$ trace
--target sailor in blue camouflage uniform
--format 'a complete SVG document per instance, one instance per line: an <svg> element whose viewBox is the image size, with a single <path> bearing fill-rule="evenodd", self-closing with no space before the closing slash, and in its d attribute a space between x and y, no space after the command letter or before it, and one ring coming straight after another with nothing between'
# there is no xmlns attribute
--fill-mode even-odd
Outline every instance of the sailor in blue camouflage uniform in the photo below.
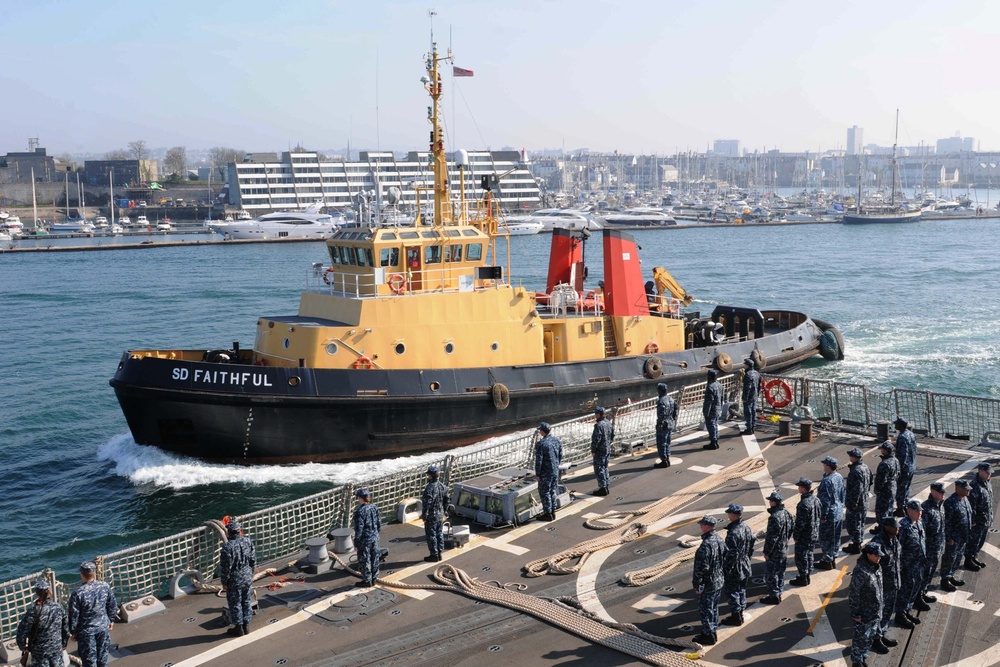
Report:
<svg viewBox="0 0 1000 667"><path fill-rule="evenodd" d="M562 446L560 440L551 434L551 426L546 422L542 422L537 429L538 433L542 436L535 445L534 470L538 483L539 492L543 513L538 516L539 520L548 521L555 520L557 507L557 492L560 475L560 467L562 460Z"/></svg>
<svg viewBox="0 0 1000 667"><path fill-rule="evenodd" d="M922 508L918 499L908 499L906 506L907 515L899 523L899 538L901 552L900 569L900 577L901 583L895 606L895 621L898 627L909 629L921 621L910 613L912 609L925 612L931 608L919 598L926 569L926 542L923 525L921 520Z"/></svg>
<svg viewBox="0 0 1000 667"><path fill-rule="evenodd" d="M51 599L51 586L45 579L39 579L34 586L35 599L18 624L16 634L16 646L23 652L29 653L31 657L31 664L36 667L63 667L63 651L67 646L70 635L67 615L62 606Z"/></svg>
<svg viewBox="0 0 1000 667"><path fill-rule="evenodd" d="M655 430L657 451L660 459L653 466L657 468L670 468L670 456L672 431L676 425L679 409L677 402L668 394L668 386L664 383L659 383L657 387L658 397L656 407L656 425Z"/></svg>
<svg viewBox="0 0 1000 667"><path fill-rule="evenodd" d="M443 522L447 511L447 488L439 479L439 470L437 466L432 465L427 468L426 475L428 481L422 495L422 512L421 517L424 523L425 535L430 555L423 559L427 562L437 562L442 560L442 552L444 548Z"/></svg>
<svg viewBox="0 0 1000 667"><path fill-rule="evenodd" d="M962 559L971 533L972 511L967 497L970 491L970 483L964 479L955 481L955 492L943 503L945 547L940 566L941 576L941 590L948 592L956 591L956 587L966 584L964 580L957 579L954 575Z"/></svg>
<svg viewBox="0 0 1000 667"><path fill-rule="evenodd" d="M812 493L812 480L803 477L798 480L797 487L800 497L796 510L793 538L795 542L794 559L799 576L789 582L792 586L805 586L811 582L811 575L814 559L814 551L819 538L819 528L821 517L821 505L819 501Z"/></svg>
<svg viewBox="0 0 1000 667"><path fill-rule="evenodd" d="M717 519L709 514L698 521L702 534L702 542L696 551L694 558L692 585L696 592L703 631L693 638L694 641L703 645L713 645L717 643L717 630L719 623L719 603L724 583L723 565L726 549L724 542L715 532Z"/></svg>
<svg viewBox="0 0 1000 667"><path fill-rule="evenodd" d="M904 508L906 502L909 498L909 492L912 479L916 469L917 446L915 436L904 419L898 417L893 424L898 432L895 445L895 456L899 463L899 472L895 497L897 517L903 517L905 513Z"/></svg>
<svg viewBox="0 0 1000 667"><path fill-rule="evenodd" d="M794 529L794 520L783 504L783 497L776 489L767 498L769 505L768 511L769 515L763 551L765 559L765 581L769 594L759 600L762 604L775 605L780 603L784 584L784 575L787 565L787 550L788 542Z"/></svg>
<svg viewBox="0 0 1000 667"><path fill-rule="evenodd" d="M859 448L855 447L847 452L851 462L848 467L850 471L846 480L846 494L845 499L846 513L845 526L852 543L843 548L844 553L855 554L860 554L861 544L863 539L864 525L868 510L869 495L873 482L873 475L871 470L863 461L863 453Z"/></svg>
<svg viewBox="0 0 1000 667"><path fill-rule="evenodd" d="M889 649L898 645L898 640L892 638L887 635L901 583L900 574L901 549L898 537L898 524L894 515L882 519L878 525L879 531L870 541L879 544L884 554L880 563L882 572L883 594L883 606L876 638L872 645L872 650L882 654L887 653Z"/></svg>
<svg viewBox="0 0 1000 667"><path fill-rule="evenodd" d="M233 519L227 524L228 540L222 547L220 555L220 580L226 593L230 617L234 627L227 632L234 636L242 636L249 632L249 623L253 614L252 585L256 562L255 547L250 539L242 535L242 527L239 521Z"/></svg>
<svg viewBox="0 0 1000 667"><path fill-rule="evenodd" d="M880 545L874 542L870 542L863 547L861 556L852 573L849 589L849 603L851 617L854 623L852 643L850 652L852 667L867 667L866 660L877 633L883 609L883 586L880 562L885 555Z"/></svg>
<svg viewBox="0 0 1000 667"><path fill-rule="evenodd" d="M987 461L977 464L977 475L971 482L968 499L972 510L972 518L970 535L965 552L965 562L964 567L972 571L978 571L986 566L985 562L978 559L978 555L983 546L994 519L992 488L990 482L993 467Z"/></svg>
<svg viewBox="0 0 1000 667"><path fill-rule="evenodd" d="M726 510L729 522L725 542L726 549L723 562L724 580L724 590L728 597L731 614L721 623L733 626L740 626L745 622L743 613L747 606L746 591L751 572L751 561L756 540L751 530L742 520L743 506L732 502Z"/></svg>
<svg viewBox="0 0 1000 667"><path fill-rule="evenodd" d="M837 470L839 464L836 458L828 456L821 460L824 467L824 474L817 491L817 498L821 504L821 517L819 529L819 542L823 556L816 566L817 570L831 570L835 566L836 558L840 548L843 526L844 508L846 497L846 487L843 477Z"/></svg>
<svg viewBox="0 0 1000 667"><path fill-rule="evenodd" d="M874 484L874 490L876 498L875 507L876 524L870 532L876 535L880 530L879 521L884 518L893 515L893 507L899 474L899 463L893 454L894 450L893 444L887 441L880 445L880 456L881 460L876 470Z"/></svg>
<svg viewBox="0 0 1000 667"><path fill-rule="evenodd" d="M710 369L707 373L707 382L704 395L702 412L709 437L709 443L704 445L704 449L719 449L718 420L722 416L723 400L723 390L721 384L717 381L718 372Z"/></svg>
<svg viewBox="0 0 1000 667"><path fill-rule="evenodd" d="M613 425L605 417L605 408L599 406L594 409L596 418L591 441L591 452L593 459L593 465L598 488L593 495L605 496L609 494L610 481L608 468L614 435Z"/></svg>
<svg viewBox="0 0 1000 667"><path fill-rule="evenodd" d="M362 578L356 585L360 587L371 587L379 577L379 541L381 525L381 518L377 507L371 501L370 492L364 488L360 488L354 493L359 503L353 514L354 534L354 541L358 560L358 564Z"/></svg>
<svg viewBox="0 0 1000 667"><path fill-rule="evenodd" d="M943 503L945 495L945 488L943 483L935 482L930 485L929 498L921 505L922 511L921 521L924 527L927 561L925 573L922 582L920 600L925 603L937 602L936 596L930 595L927 591L940 562L944 549L944 526Z"/></svg>
<svg viewBox="0 0 1000 667"><path fill-rule="evenodd" d="M755 430L755 426L757 417L757 401L761 391L762 379L761 375L756 369L756 362L751 358L747 358L743 361L745 368L742 389L742 398L744 406L745 428L744 434L753 434Z"/></svg>
<svg viewBox="0 0 1000 667"><path fill-rule="evenodd" d="M88 561L80 565L80 576L83 583L70 597L68 605L68 619L70 636L78 643L78 653L84 667L106 667L108 663L109 634L114 624L118 606L114 593L109 584L96 580L96 563Z"/></svg>

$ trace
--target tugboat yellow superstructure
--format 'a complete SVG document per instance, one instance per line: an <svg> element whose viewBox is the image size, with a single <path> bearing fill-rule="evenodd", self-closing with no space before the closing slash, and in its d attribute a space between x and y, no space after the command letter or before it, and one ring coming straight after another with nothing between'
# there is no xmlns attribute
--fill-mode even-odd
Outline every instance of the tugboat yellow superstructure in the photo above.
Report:
<svg viewBox="0 0 1000 667"><path fill-rule="evenodd" d="M691 300L663 268L654 269L655 292L645 286L633 236L613 229L603 231L604 280L597 290L586 290L583 248L589 232L553 231L548 276L544 291L532 292L510 280L510 244L492 192L495 184L484 178L484 198L473 206L466 202L462 153L458 158L460 197L452 198L440 121L441 63L451 59L431 49L423 82L433 102L428 111L434 176L432 212L418 215L414 226L342 228L325 243L330 263L314 263L296 315L259 318L253 350L135 350L125 353L112 383L136 441L208 459L246 463L364 459L453 447L529 426L542 418L553 419L582 413L598 402L610 406L651 396L658 381L678 386L700 378L709 366L729 372L733 360L752 355L772 371L790 367L818 352L825 328L801 313L718 306L709 318L682 311Z"/></svg>

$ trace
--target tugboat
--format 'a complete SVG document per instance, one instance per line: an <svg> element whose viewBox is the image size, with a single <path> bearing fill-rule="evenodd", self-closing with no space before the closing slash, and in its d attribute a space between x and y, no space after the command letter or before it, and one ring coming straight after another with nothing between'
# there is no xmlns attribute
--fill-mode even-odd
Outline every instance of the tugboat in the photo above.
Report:
<svg viewBox="0 0 1000 667"><path fill-rule="evenodd" d="M788 369L819 353L832 360L843 355L843 341L833 327L793 311L718 306L708 318L685 310L692 300L664 269L654 270L654 280L644 284L636 244L630 233L603 229L604 282L600 290L584 291L584 246L591 232L554 229L545 292L530 291L510 281L510 244L496 244L507 237L489 176L483 179L484 200L466 206L464 152L458 151L459 199L452 199L440 117L442 63L453 60L432 46L422 81L433 102L428 111L434 180L432 217L419 214L414 227L343 228L325 242L330 264L314 263L296 315L259 317L254 348L126 351L111 382L135 442L208 460L243 464L365 460L443 450L589 411L597 404L611 407L653 396L659 381L673 389L702 380L710 367L728 373L747 356L772 372Z"/></svg>

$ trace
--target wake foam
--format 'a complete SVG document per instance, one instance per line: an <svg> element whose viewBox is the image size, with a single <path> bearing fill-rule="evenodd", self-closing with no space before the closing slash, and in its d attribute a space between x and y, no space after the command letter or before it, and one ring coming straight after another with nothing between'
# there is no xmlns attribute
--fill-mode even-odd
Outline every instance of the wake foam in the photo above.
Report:
<svg viewBox="0 0 1000 667"><path fill-rule="evenodd" d="M138 445L128 432L113 437L98 450L98 460L114 463L113 474L129 479L135 485L151 485L165 488L182 489L211 484L233 484L252 485L275 484L290 485L319 482L336 484L355 483L439 461L445 454L440 452L377 461L327 464L320 463L246 466L212 463L167 452L156 447ZM478 450L519 434L513 434L490 439L473 445L447 451L453 455L460 455Z"/></svg>

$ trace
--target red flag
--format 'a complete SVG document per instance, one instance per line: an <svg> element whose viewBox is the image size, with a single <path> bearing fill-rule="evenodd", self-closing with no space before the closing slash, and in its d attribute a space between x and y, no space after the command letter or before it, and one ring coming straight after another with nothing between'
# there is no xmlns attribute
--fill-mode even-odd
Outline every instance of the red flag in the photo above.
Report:
<svg viewBox="0 0 1000 667"><path fill-rule="evenodd" d="M457 66L453 66L453 77L474 77L474 71L470 69L465 69Z"/></svg>

